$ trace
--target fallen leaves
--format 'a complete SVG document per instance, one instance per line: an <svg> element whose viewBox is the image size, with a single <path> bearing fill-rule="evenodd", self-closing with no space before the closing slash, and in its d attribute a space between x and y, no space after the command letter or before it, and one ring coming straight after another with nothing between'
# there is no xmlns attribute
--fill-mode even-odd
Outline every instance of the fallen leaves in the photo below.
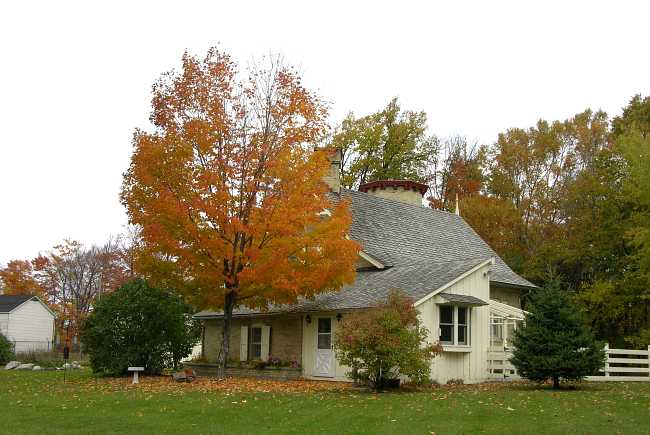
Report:
<svg viewBox="0 0 650 435"><path fill-rule="evenodd" d="M159 393L180 394L193 391L204 392L223 392L228 394L239 393L300 393L313 392L344 391L352 389L352 384L338 382L303 380L283 381L240 378L213 379L209 378L199 378L190 383L176 383L170 377L160 376L146 376L140 378L140 384L133 385L130 378L102 378L94 379L90 378L80 379L66 385L61 385L62 388L73 388L78 391L97 391L106 393L128 391L138 391L148 393L144 400L150 400L152 394Z"/></svg>

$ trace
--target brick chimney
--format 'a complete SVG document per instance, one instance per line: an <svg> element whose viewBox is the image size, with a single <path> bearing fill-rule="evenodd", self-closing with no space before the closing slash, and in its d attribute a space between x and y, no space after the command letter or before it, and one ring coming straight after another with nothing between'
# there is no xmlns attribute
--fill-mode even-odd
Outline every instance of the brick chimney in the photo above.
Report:
<svg viewBox="0 0 650 435"><path fill-rule="evenodd" d="M330 191L339 194L340 192L340 175L341 153L340 149L331 147L321 148L317 149L319 151L327 152L330 163L329 171L323 179L323 180L329 187Z"/></svg>
<svg viewBox="0 0 650 435"><path fill-rule="evenodd" d="M419 206L422 206L422 200L429 187L425 184L408 180L379 180L366 183L359 186L359 191L367 193L375 196Z"/></svg>

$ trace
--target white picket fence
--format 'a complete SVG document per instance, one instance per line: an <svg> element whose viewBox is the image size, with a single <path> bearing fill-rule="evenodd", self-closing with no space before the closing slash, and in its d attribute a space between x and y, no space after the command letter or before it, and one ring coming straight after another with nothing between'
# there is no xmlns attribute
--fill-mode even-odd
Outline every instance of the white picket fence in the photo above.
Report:
<svg viewBox="0 0 650 435"><path fill-rule="evenodd" d="M606 365L602 371L604 375L586 377L586 379L592 381L650 381L650 346L645 350L612 349L607 344L605 348L607 355Z"/></svg>
<svg viewBox="0 0 650 435"><path fill-rule="evenodd" d="M607 355L605 367L602 371L603 375L585 377L587 381L641 381L650 382L650 345L647 350L612 349L607 344L605 348ZM509 351L492 350L488 352L488 377L491 379L520 379L516 369L509 361L513 353Z"/></svg>

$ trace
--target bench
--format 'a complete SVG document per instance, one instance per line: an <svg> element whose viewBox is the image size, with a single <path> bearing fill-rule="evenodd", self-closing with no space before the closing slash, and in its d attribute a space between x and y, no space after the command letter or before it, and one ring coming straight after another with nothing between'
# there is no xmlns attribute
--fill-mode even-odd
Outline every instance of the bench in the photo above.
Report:
<svg viewBox="0 0 650 435"><path fill-rule="evenodd" d="M131 372L133 372L133 379L132 384L138 384L139 382L139 372L140 372L144 371L144 367L128 367L128 371Z"/></svg>

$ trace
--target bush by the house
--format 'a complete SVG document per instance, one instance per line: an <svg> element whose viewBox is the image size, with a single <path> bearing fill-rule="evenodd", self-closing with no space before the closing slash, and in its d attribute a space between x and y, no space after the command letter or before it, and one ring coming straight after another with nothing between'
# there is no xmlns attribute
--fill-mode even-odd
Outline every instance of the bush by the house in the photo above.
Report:
<svg viewBox="0 0 650 435"><path fill-rule="evenodd" d="M334 346L339 362L351 368L350 376L356 381L367 382L375 389L385 388L401 375L407 375L413 383L421 383L429 379L431 361L439 351L438 345L426 343L428 332L420 323L417 310L413 306L412 301L396 290L390 293L386 303L376 308L361 312L346 315L337 329Z"/></svg>
<svg viewBox="0 0 650 435"><path fill-rule="evenodd" d="M176 368L180 360L190 354L192 348L198 340L199 332L196 322L191 320L189 307L173 292L151 287L144 280L136 280L122 286L116 291L101 298L82 328L82 340L85 350L89 354L91 368L95 372L110 374L124 374L129 366L141 366L145 368L145 373L156 374L168 367Z"/></svg>
<svg viewBox="0 0 650 435"><path fill-rule="evenodd" d="M552 380L554 387L558 389L562 380L579 380L598 371L604 365L606 356L603 347L603 343L597 342L586 325L580 311L573 305L565 292L561 290L558 280L553 278L546 287L535 292L531 297L524 325L515 332L513 343L515 349L511 361L522 377L538 382Z"/></svg>
<svg viewBox="0 0 650 435"><path fill-rule="evenodd" d="M0 334L0 364L5 364L10 361L14 359L13 344L2 334Z"/></svg>

